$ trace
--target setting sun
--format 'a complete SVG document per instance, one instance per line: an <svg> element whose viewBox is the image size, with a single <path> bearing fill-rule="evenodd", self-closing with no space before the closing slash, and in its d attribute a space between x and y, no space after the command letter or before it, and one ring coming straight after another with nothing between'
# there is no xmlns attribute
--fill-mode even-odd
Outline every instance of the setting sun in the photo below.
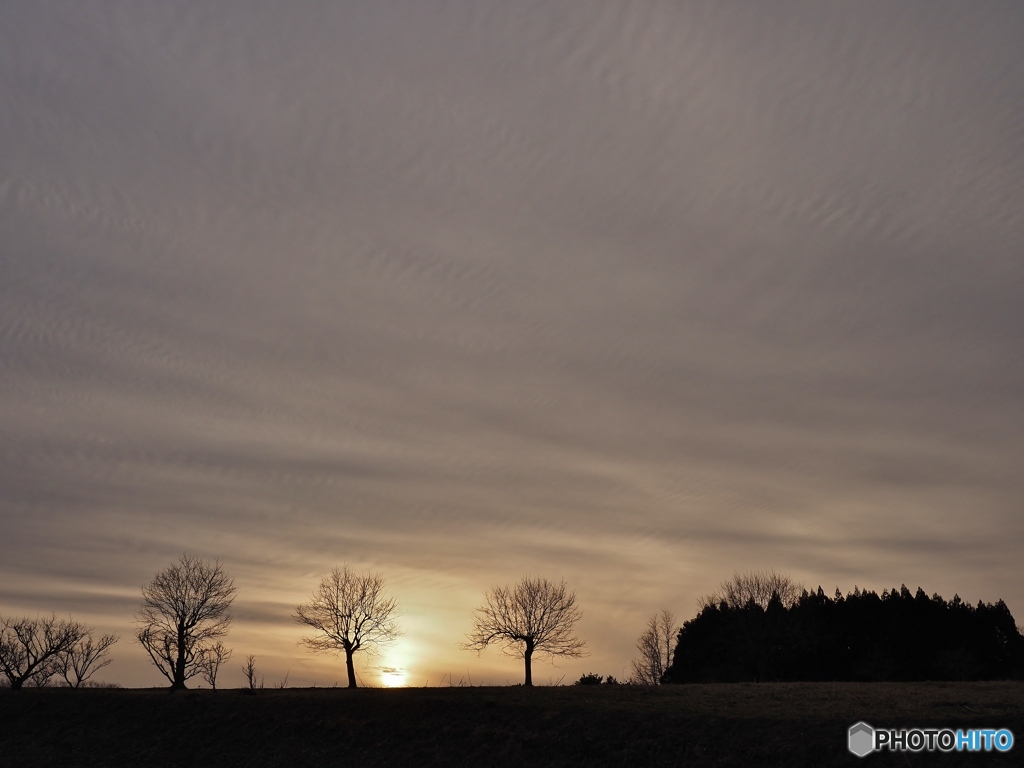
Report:
<svg viewBox="0 0 1024 768"><path fill-rule="evenodd" d="M405 686L407 677L404 670L396 668L385 668L381 670L381 682L383 686L388 688L401 687Z"/></svg>

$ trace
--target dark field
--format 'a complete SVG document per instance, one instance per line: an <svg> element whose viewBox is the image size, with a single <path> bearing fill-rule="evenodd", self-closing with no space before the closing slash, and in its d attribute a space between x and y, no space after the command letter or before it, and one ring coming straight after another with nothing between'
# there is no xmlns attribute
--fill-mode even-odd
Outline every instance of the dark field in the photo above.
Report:
<svg viewBox="0 0 1024 768"><path fill-rule="evenodd" d="M14 766L152 766L350 766L679 766L978 765L1024 765L1024 743L1004 754L874 753L860 760L846 751L846 728L862 719L875 726L1009 727L1017 740L1024 738L1024 683L994 683L818 683L667 686L653 689L618 686L535 688L320 689L187 691L172 695L163 690L0 690L0 764Z"/></svg>

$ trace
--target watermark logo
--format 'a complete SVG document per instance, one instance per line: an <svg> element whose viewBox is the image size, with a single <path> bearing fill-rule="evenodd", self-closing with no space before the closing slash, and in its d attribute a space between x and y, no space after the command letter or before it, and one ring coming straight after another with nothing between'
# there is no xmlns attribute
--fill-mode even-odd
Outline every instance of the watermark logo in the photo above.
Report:
<svg viewBox="0 0 1024 768"><path fill-rule="evenodd" d="M973 752L992 751L1005 752L1013 748L1014 738L1012 731L1004 728L958 729L920 728L898 729L875 728L864 722L858 722L848 729L848 751L859 757L863 757L875 751L910 751Z"/></svg>
<svg viewBox="0 0 1024 768"><path fill-rule="evenodd" d="M869 725L863 722L858 722L848 730L848 750L859 757L863 757L874 750L874 729Z"/></svg>

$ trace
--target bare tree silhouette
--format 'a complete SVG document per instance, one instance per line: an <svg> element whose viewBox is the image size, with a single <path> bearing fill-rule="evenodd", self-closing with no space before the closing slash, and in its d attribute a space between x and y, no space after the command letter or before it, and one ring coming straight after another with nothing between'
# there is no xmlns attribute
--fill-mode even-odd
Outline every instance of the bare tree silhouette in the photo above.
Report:
<svg viewBox="0 0 1024 768"><path fill-rule="evenodd" d="M643 685L659 685L664 674L671 664L673 647L675 642L676 622L674 614L667 610L663 610L658 614L651 616L643 633L637 641L636 646L640 653L640 657L631 661L632 670L631 683Z"/></svg>
<svg viewBox="0 0 1024 768"><path fill-rule="evenodd" d="M229 610L236 593L232 579L227 576L219 562L210 563L184 553L178 562L157 574L149 585L142 587L143 602L136 616L136 639L146 650L155 666L170 682L172 691L185 688L185 681L202 672L205 653L226 634L231 622Z"/></svg>
<svg viewBox="0 0 1024 768"><path fill-rule="evenodd" d="M78 688L87 683L92 676L99 670L109 665L112 661L108 656L110 648L119 640L119 636L112 634L104 634L97 640L93 638L91 631L87 631L85 635L65 652L60 654L57 670L63 678L68 686L72 688Z"/></svg>
<svg viewBox="0 0 1024 768"><path fill-rule="evenodd" d="M314 652L344 653L348 678L348 688L356 688L357 684L353 661L354 654L361 651L371 655L377 652L381 646L393 642L401 633L396 623L397 599L384 594L384 576L375 573L357 574L346 566L336 567L321 580L310 601L299 605L293 617L296 622L317 630L314 635L302 638L301 642Z"/></svg>
<svg viewBox="0 0 1024 768"><path fill-rule="evenodd" d="M255 664L255 656L250 654L246 656L246 662L241 669L247 680L248 684L250 690L264 689L264 678L258 674Z"/></svg>
<svg viewBox="0 0 1024 768"><path fill-rule="evenodd" d="M66 653L84 638L90 631L84 625L70 618L62 619L53 614L47 617L13 619L0 617L0 671L7 679L12 689L20 689L26 684L46 685L52 675L58 671L61 656Z"/></svg>
<svg viewBox="0 0 1024 768"><path fill-rule="evenodd" d="M485 593L484 604L474 611L473 628L462 647L480 654L491 644L498 644L505 655L525 659L525 686L532 686L532 661L535 656L541 660L557 657L577 658L586 655L584 649L585 643L573 634L573 626L583 615L576 605L575 593L568 592L565 581L556 584L543 577L533 578L526 576L513 587L495 587Z"/></svg>
<svg viewBox="0 0 1024 768"><path fill-rule="evenodd" d="M763 609L767 608L773 594L777 594L783 606L789 608L798 601L804 588L802 584L794 582L788 575L772 570L747 572L742 574L735 573L731 579L722 582L716 591L699 599L698 603L701 608L708 606L716 606L723 602L731 608L742 608L752 601Z"/></svg>
<svg viewBox="0 0 1024 768"><path fill-rule="evenodd" d="M211 687L211 689L216 690L217 677L222 664L228 660L232 654L232 649L226 648L223 642L219 641L215 644L202 650L202 656L200 664L202 677Z"/></svg>

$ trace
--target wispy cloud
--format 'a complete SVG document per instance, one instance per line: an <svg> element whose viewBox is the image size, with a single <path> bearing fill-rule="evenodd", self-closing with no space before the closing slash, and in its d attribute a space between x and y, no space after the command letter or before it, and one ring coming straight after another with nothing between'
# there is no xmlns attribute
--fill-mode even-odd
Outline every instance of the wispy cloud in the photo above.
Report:
<svg viewBox="0 0 1024 768"><path fill-rule="evenodd" d="M567 578L580 595L592 671L621 676L646 615L668 606L684 619L698 597L738 568L773 567L825 588L911 584L1024 606L1015 559L1022 545L1024 250L1023 12L1014 6L911 2L848 6L588 3L350 2L326 8L138 1L5 4L0 23L0 435L0 612L67 610L129 636L137 588L184 550L221 558L240 586L234 637L296 683L330 683L334 661L304 657L288 614L328 568L341 561L386 572L408 615L403 659L381 663L436 682L451 666L498 683L519 673L500 659L475 659L456 648L482 590L529 572ZM156 684L137 648L120 643L110 673L128 684Z"/></svg>

